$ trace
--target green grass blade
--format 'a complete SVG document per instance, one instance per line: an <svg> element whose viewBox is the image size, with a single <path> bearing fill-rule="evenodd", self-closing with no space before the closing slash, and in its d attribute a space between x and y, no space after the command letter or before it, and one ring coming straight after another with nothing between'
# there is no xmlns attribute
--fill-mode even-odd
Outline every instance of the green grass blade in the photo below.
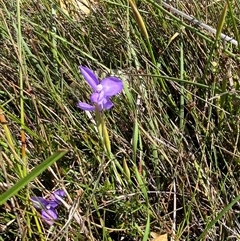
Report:
<svg viewBox="0 0 240 241"><path fill-rule="evenodd" d="M220 16L220 18L218 22L217 29L215 30L217 30L216 35L216 39L217 41L220 37L223 27L223 26L225 22L226 17L228 8L228 4L226 3L224 7Z"/></svg>
<svg viewBox="0 0 240 241"><path fill-rule="evenodd" d="M238 50L240 50L240 37L238 29L238 26L236 21L236 17L234 16L234 12L232 7L232 3L231 5L230 0L227 0L228 7L229 11L233 26L233 30L234 30L235 37L238 43Z"/></svg>
<svg viewBox="0 0 240 241"><path fill-rule="evenodd" d="M32 170L29 174L20 180L13 186L8 190L0 196L0 205L4 204L6 201L14 195L25 186L35 178L43 172L50 166L55 162L64 156L68 151L69 150L60 150L58 151L49 157L39 165Z"/></svg>
<svg viewBox="0 0 240 241"><path fill-rule="evenodd" d="M137 149L138 141L139 133L138 122L137 117L136 117L134 125L133 140L133 159L134 163L136 163L137 155Z"/></svg>
<svg viewBox="0 0 240 241"><path fill-rule="evenodd" d="M148 213L147 222L144 234L143 241L147 241L150 233L150 215L148 211Z"/></svg>
<svg viewBox="0 0 240 241"><path fill-rule="evenodd" d="M143 196L144 196L146 203L148 203L148 196L147 189L146 185L143 180L144 177L142 177L137 168L138 167L134 167L135 175L138 182L139 187Z"/></svg>
<svg viewBox="0 0 240 241"><path fill-rule="evenodd" d="M198 238L196 241L200 240L205 237L208 231L223 217L233 206L235 204L240 200L240 195L238 195L235 199L224 208L217 216L217 217L208 224L202 233Z"/></svg>

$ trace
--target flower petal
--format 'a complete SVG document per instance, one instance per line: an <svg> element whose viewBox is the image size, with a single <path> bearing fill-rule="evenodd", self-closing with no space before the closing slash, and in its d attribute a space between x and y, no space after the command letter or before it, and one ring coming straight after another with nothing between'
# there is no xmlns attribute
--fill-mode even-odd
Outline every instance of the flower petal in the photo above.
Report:
<svg viewBox="0 0 240 241"><path fill-rule="evenodd" d="M31 197L30 199L33 203L34 207L41 209L45 207L49 204L49 201L41 197Z"/></svg>
<svg viewBox="0 0 240 241"><path fill-rule="evenodd" d="M103 102L102 106L103 104L103 109L107 110L113 107L113 103L111 102L109 98L105 98L104 97Z"/></svg>
<svg viewBox="0 0 240 241"><path fill-rule="evenodd" d="M122 80L116 77L112 76L111 76L109 77L108 77L102 80L101 83L103 87L103 91L102 89L103 92L104 90L105 96L113 96L121 92L123 88L123 84Z"/></svg>
<svg viewBox="0 0 240 241"><path fill-rule="evenodd" d="M104 91L99 92L101 93L96 92L91 95L90 98L91 102L94 103L99 103L106 97Z"/></svg>
<svg viewBox="0 0 240 241"><path fill-rule="evenodd" d="M77 107L83 110L87 111L91 111L95 110L95 107L84 102L78 102Z"/></svg>
<svg viewBox="0 0 240 241"><path fill-rule="evenodd" d="M104 98L107 97L107 96L104 91L104 90L99 93L98 101L100 101Z"/></svg>
<svg viewBox="0 0 240 241"><path fill-rule="evenodd" d="M98 103L99 101L99 93L93 93L90 97L91 102L94 103Z"/></svg>
<svg viewBox="0 0 240 241"><path fill-rule="evenodd" d="M61 199L65 197L66 194L64 190L60 189L58 190L57 190L51 195L50 199L56 203L57 203L57 205L61 203ZM53 205L50 206L54 207Z"/></svg>
<svg viewBox="0 0 240 241"><path fill-rule="evenodd" d="M56 208L60 203L60 201L56 200L49 200L48 203L49 204L45 207L50 208Z"/></svg>
<svg viewBox="0 0 240 241"><path fill-rule="evenodd" d="M99 93L93 93L90 98L92 100L90 101L98 105L99 112L100 111L102 111L104 109L108 110L109 109L114 106L113 105L113 104L107 96L107 98L105 97L100 100L98 99L100 99L100 95L102 94Z"/></svg>
<svg viewBox="0 0 240 241"><path fill-rule="evenodd" d="M54 222L57 218L57 213L55 209L53 208L49 209L42 210L41 215L42 213L42 217L46 223L50 224L48 225L53 225Z"/></svg>
<svg viewBox="0 0 240 241"><path fill-rule="evenodd" d="M88 68L83 66L79 66L79 68L84 78L88 83L93 90L94 91L96 91L97 86L99 83L99 81L97 77L93 72L93 71Z"/></svg>
<svg viewBox="0 0 240 241"><path fill-rule="evenodd" d="M64 190L60 189L56 190L53 194L55 196L59 196L63 198L63 196L64 198L66 194Z"/></svg>

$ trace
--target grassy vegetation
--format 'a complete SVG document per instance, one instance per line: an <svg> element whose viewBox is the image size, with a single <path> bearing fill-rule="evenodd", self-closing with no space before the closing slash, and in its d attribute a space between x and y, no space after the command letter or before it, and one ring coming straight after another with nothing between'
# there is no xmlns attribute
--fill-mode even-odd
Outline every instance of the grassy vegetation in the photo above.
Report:
<svg viewBox="0 0 240 241"><path fill-rule="evenodd" d="M157 1L136 1L136 6L144 21L149 38L141 32L141 27L127 1L100 1L87 16L76 11L74 4L68 3L69 15L58 3L47 0L35 1L0 1L0 43L1 47L0 74L0 192L0 240L127 240L151 240L151 233L168 234L169 240L240 240L239 166L240 162L239 143L239 117L240 111L239 84L240 48L219 38L221 32L239 41L239 19L240 5L239 1L171 1L171 5L186 14L194 16L200 21L217 29L217 35L212 34L170 12ZM103 113L111 143L111 153L104 148L94 123L95 113L87 114L76 107L79 100L88 102L90 89L77 69L81 64L94 70L101 78L113 72L124 81L124 92L113 99L114 108ZM44 223L38 210L34 208L30 200L31 196L48 196L59 187L67 192L65 203L58 208L59 219L52 227Z"/></svg>

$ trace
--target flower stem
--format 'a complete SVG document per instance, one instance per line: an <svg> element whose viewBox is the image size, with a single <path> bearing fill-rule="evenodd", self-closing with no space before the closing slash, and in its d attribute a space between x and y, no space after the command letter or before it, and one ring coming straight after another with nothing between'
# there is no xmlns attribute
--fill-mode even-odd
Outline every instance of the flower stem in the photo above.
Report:
<svg viewBox="0 0 240 241"><path fill-rule="evenodd" d="M97 106L96 106L95 110L96 114L96 121L99 134L104 148L109 156L110 157L112 153L111 152L111 144L110 139L109 137L107 128L105 124L103 115L101 111L99 110Z"/></svg>

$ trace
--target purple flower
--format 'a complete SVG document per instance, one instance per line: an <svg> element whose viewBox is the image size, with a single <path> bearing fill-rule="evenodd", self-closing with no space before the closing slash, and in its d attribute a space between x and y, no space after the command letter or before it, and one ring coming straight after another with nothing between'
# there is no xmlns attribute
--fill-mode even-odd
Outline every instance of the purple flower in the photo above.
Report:
<svg viewBox="0 0 240 241"><path fill-rule="evenodd" d="M56 209L59 204L61 203L61 199L64 198L65 194L65 191L60 189L58 190L56 190L50 197L48 201L47 199L40 197L32 197L30 198L33 203L34 207L41 209L41 214L44 221L50 225L53 225L54 222L57 218L57 213Z"/></svg>
<svg viewBox="0 0 240 241"><path fill-rule="evenodd" d="M84 110L91 111L95 110L95 106L97 106L100 111L105 110L107 110L114 106L113 105L113 104L109 98L121 92L123 88L123 82L119 78L112 76L105 78L100 82L97 77L91 70L86 67L80 66L79 68L83 76L92 89L93 91L92 95L90 97L90 101L95 105L90 105L84 102L79 102L77 106L81 109Z"/></svg>

